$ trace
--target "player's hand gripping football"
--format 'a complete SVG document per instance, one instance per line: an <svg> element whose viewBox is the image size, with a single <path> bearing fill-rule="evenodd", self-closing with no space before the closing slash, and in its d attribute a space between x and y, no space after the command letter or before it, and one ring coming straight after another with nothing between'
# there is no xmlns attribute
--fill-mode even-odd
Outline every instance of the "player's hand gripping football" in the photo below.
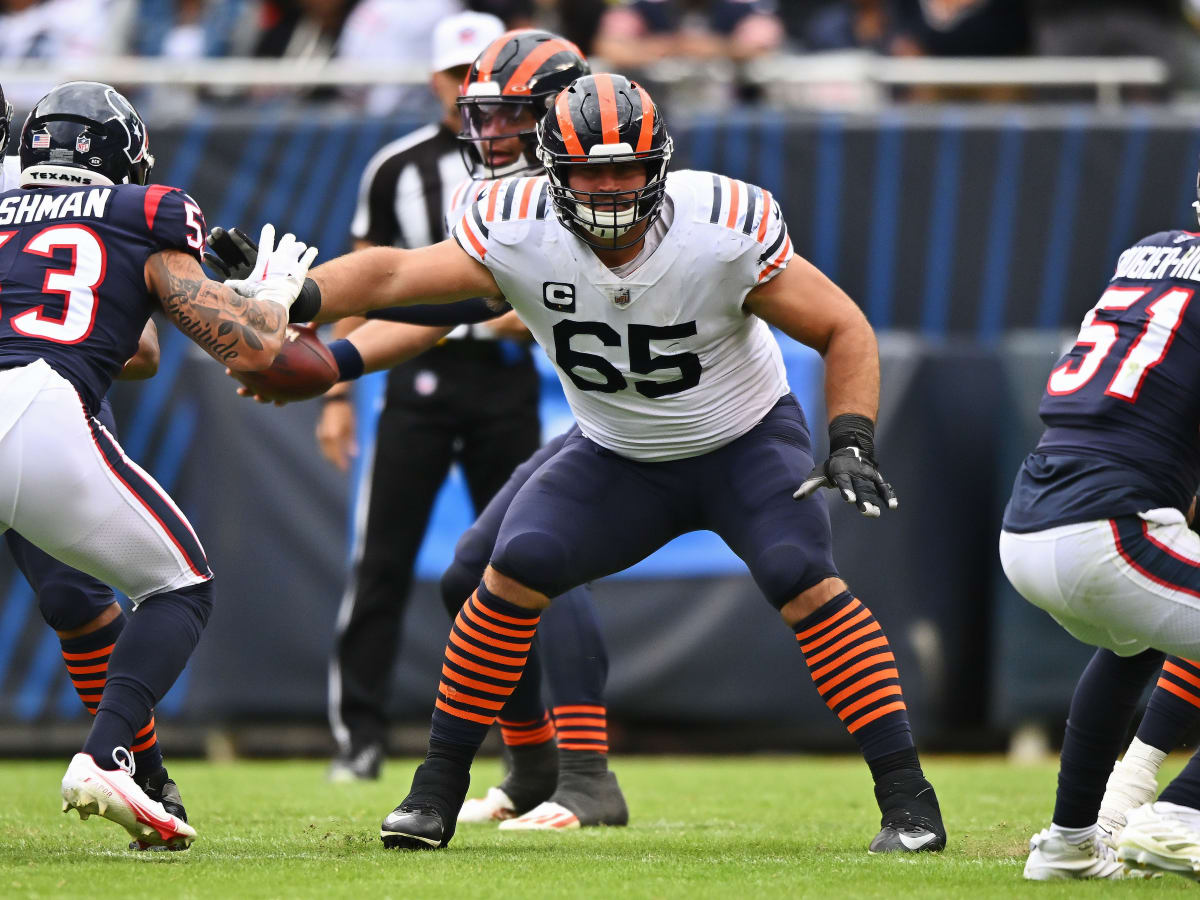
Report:
<svg viewBox="0 0 1200 900"><path fill-rule="evenodd" d="M244 279L227 279L224 284L244 296L273 301L289 310L303 288L307 272L318 251L316 247L309 247L289 233L284 235L276 245L274 227L269 223L264 225L259 237L257 257L252 271Z"/></svg>
<svg viewBox="0 0 1200 900"><path fill-rule="evenodd" d="M861 513L869 517L878 517L885 506L892 511L898 508L898 501L892 486L884 480L874 459L873 424L868 417L850 414L836 416L829 427L831 453L825 462L816 466L793 495L795 500L803 500L820 488L826 487L837 490L846 502L855 504Z"/></svg>

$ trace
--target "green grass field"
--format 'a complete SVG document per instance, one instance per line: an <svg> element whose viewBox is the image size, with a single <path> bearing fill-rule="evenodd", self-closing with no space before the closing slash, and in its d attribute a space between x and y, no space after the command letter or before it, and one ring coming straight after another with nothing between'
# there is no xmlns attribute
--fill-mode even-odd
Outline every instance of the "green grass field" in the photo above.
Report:
<svg viewBox="0 0 1200 900"><path fill-rule="evenodd" d="M404 796L414 763L392 759L380 784L337 786L324 782L324 765L317 762L176 763L171 766L200 837L189 853L134 853L124 850L125 832L108 821L60 814L57 787L66 763L3 762L0 770L0 897L174 898L197 897L529 898L788 897L1044 897L1160 894L1196 890L1191 882L1177 878L1127 883L1030 884L1020 879L1027 838L1048 821L1055 777L1054 764L1019 766L994 758L929 758L925 767L939 791L951 840L945 854L870 858L864 848L879 824L867 771L858 759L761 756L618 758L613 763L630 803L631 826L554 834L502 833L489 826L465 826L444 852L386 853L377 838L379 821ZM475 788L484 787L499 775L497 762L485 761L476 766Z"/></svg>

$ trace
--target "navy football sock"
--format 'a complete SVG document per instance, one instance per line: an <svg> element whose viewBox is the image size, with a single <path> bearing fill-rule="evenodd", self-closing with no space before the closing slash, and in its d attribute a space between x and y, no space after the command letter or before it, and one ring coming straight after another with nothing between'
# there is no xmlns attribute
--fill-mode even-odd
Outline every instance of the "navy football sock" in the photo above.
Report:
<svg viewBox="0 0 1200 900"><path fill-rule="evenodd" d="M1151 696L1136 735L1143 742L1167 754L1182 744L1184 737L1200 721L1200 665L1179 657L1169 656L1165 661L1155 689Z"/></svg>
<svg viewBox="0 0 1200 900"><path fill-rule="evenodd" d="M1159 796L1159 800L1195 809L1200 809L1200 757L1200 749L1191 758L1179 775L1169 783Z"/></svg>
<svg viewBox="0 0 1200 900"><path fill-rule="evenodd" d="M1121 657L1107 650L1097 650L1080 678L1072 698L1061 755L1053 823L1064 828L1086 828L1096 823L1107 780L1118 755L1126 745L1129 727L1138 702L1148 681L1159 667L1163 656L1159 651L1149 650L1132 657Z"/></svg>
<svg viewBox="0 0 1200 900"><path fill-rule="evenodd" d="M557 598L552 608L545 613L541 627L543 654L557 732L560 758L564 760L573 753L604 754L608 753L607 712L604 697L608 671L608 658L590 589L582 585Z"/></svg>
<svg viewBox="0 0 1200 900"><path fill-rule="evenodd" d="M200 584L147 597L130 616L111 653L107 679L92 728L83 747L102 769L117 768L111 754L116 747L130 748L137 743L135 736L150 718L153 706L165 695L182 671L199 639L212 608L213 582L209 580Z"/></svg>
<svg viewBox="0 0 1200 900"><path fill-rule="evenodd" d="M525 746L550 741L554 736L554 727L541 696L541 664L539 660L539 640L531 644L525 666L520 679L501 711L497 721L501 728L504 744L509 747Z"/></svg>
<svg viewBox="0 0 1200 900"><path fill-rule="evenodd" d="M431 727L431 746L459 745L468 749L472 758L491 726L513 692L525 666L540 616L539 612L516 606L491 593L481 582L473 595L459 611L452 625L446 648Z"/></svg>
<svg viewBox="0 0 1200 900"><path fill-rule="evenodd" d="M914 743L894 657L882 628L868 608L846 591L826 602L822 607L794 625L793 629L814 683L826 704L843 722L850 733L858 742L864 758L869 764L913 750Z"/></svg>
<svg viewBox="0 0 1200 900"><path fill-rule="evenodd" d="M126 625L127 619L123 612L101 628L81 636L59 639L62 653L67 670L77 694L90 715L95 715L106 683L110 657L118 637ZM162 768L162 752L157 740L153 712L135 734L130 749L133 753L137 770L148 773Z"/></svg>

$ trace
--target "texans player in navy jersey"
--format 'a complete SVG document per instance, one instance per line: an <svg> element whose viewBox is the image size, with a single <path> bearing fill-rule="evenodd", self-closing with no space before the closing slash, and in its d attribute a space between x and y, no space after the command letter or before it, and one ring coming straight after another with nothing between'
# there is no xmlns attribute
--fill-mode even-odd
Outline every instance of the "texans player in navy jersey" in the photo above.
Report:
<svg viewBox="0 0 1200 900"><path fill-rule="evenodd" d="M39 612L58 637L68 675L87 712L94 715L102 693L109 653L117 635L124 628L126 617L109 586L54 559L10 529L3 535L12 558L34 592ZM184 821L188 819L176 783L167 775L152 713L150 718L135 735L135 743L129 748L134 756L136 771L135 779L151 798L162 803L167 811ZM148 319L134 356L125 363L117 379L138 380L152 377L157 370L160 353L154 319ZM0 91L0 192L18 186L20 168L18 157L4 157L12 127L11 105L6 103ZM107 396L102 399L97 418L113 435L117 434ZM139 849L146 846L132 841L131 848Z"/></svg>
<svg viewBox="0 0 1200 900"><path fill-rule="evenodd" d="M115 820L145 845L184 848L195 838L195 830L156 801L135 781L134 747L151 711L178 676L198 640L212 607L212 576L203 549L182 513L149 475L128 459L97 416L101 399L136 347L150 314L156 307L211 355L235 371L265 369L281 348L287 320L315 252L286 235L275 248L273 231L264 228L262 265L235 289L205 278L199 264L205 224L199 208L182 190L146 183L153 163L144 124L129 102L112 87L94 82L70 82L54 89L34 106L20 133L20 188L0 193L0 435L0 530L13 530L48 555L126 593L138 609L107 647L78 653L73 674L101 689L95 717L82 751L74 756L61 784L64 808Z"/></svg>
<svg viewBox="0 0 1200 900"><path fill-rule="evenodd" d="M1051 371L1039 411L1047 430L1017 475L1000 536L1001 563L1013 587L1079 639L1099 647L1076 688L1068 719L1052 825L1032 838L1024 875L1028 879L1120 878L1138 869L1200 872L1200 757L1195 757L1158 800L1134 809L1122 833L1106 835L1096 825L1106 782L1146 683L1158 672L1166 652L1193 659L1200 657L1200 536L1187 527L1196 487L1200 480L1200 301L1192 302L1200 283L1200 232L1168 231L1150 235L1121 254L1108 287L1084 318L1076 343Z"/></svg>

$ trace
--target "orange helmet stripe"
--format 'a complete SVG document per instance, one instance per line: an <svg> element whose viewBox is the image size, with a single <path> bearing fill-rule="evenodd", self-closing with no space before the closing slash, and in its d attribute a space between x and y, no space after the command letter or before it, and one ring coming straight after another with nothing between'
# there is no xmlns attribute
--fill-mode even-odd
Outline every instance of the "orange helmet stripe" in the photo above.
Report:
<svg viewBox="0 0 1200 900"><path fill-rule="evenodd" d="M559 93L555 104L557 121L568 153L574 156L586 156L574 127L570 112L567 90L565 89Z"/></svg>
<svg viewBox="0 0 1200 900"><path fill-rule="evenodd" d="M600 111L603 143L608 144L615 144L620 142L615 90L615 86L612 76L608 74L597 75L594 81L596 88Z"/></svg>
<svg viewBox="0 0 1200 900"><path fill-rule="evenodd" d="M650 150L655 117L653 103L647 91L639 84L635 84L642 106L642 122L637 145L634 151L643 152Z"/></svg>
<svg viewBox="0 0 1200 900"><path fill-rule="evenodd" d="M541 65L556 54L563 52L572 52L582 57L582 55L574 44L564 39L556 39L543 42L534 48L515 70L507 83L502 89L503 94L515 93L528 94L527 82L536 72Z"/></svg>
<svg viewBox="0 0 1200 900"><path fill-rule="evenodd" d="M516 35L528 29L517 29L508 31L493 41L483 52L477 61L477 74L474 80L478 82L486 82L491 80L491 73L501 49ZM471 72L468 72L468 80Z"/></svg>

